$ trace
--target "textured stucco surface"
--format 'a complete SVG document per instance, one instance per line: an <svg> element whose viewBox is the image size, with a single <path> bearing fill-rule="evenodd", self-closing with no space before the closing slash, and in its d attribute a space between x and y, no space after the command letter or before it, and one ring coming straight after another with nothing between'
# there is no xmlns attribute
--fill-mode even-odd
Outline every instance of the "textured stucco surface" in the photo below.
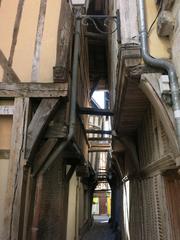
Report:
<svg viewBox="0 0 180 240"><path fill-rule="evenodd" d="M180 1L178 0L176 0L176 1L174 5L172 10L175 20L175 26L174 33L172 37L172 53L173 61L175 65L179 79L180 77Z"/></svg>

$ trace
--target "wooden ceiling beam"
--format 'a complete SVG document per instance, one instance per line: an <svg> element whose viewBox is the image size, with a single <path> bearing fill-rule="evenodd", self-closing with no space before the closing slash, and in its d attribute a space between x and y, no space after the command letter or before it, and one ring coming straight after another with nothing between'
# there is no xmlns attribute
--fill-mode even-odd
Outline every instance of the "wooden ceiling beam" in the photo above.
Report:
<svg viewBox="0 0 180 240"><path fill-rule="evenodd" d="M33 156L38 147L39 143L40 140L44 133L44 132L55 113L60 104L60 100L58 99L53 98L51 99L45 99L41 100L41 102L38 107L28 127L27 136L26 148L25 157L26 159L31 160L31 159Z"/></svg>
<svg viewBox="0 0 180 240"><path fill-rule="evenodd" d="M34 83L30 82L26 83L9 83L1 82L0 85L0 97L3 98L10 98L21 97L40 98L51 98L66 97L68 93L68 84L66 83Z"/></svg>

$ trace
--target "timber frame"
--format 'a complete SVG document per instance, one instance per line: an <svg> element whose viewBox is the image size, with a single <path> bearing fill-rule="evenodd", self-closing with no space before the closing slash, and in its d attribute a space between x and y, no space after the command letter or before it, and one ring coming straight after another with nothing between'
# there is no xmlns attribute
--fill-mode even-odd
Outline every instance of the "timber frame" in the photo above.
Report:
<svg viewBox="0 0 180 240"><path fill-rule="evenodd" d="M9 158L8 189L6 196L5 216L4 227L4 239L17 239L21 238L27 232L29 221L30 208L27 198L32 197L36 180L41 176L41 168L46 162L48 158L60 143L66 140L68 133L68 84L60 83L4 83L0 83L0 98L6 100L12 99L14 101L14 105L2 106L2 115L13 115L12 137L10 149L0 151L0 158ZM87 161L84 154L80 148L80 152L74 147L74 143L72 141L62 153L61 157L63 158L66 164L72 165L66 177L66 182L69 182L70 179L75 170L77 165ZM79 172L79 176L83 176L86 170ZM85 131L81 137L81 139L86 136ZM81 127L80 122L77 126ZM73 139L76 143L77 146L77 140ZM26 184L30 184L28 188ZM86 143L86 140L82 140Z"/></svg>
<svg viewBox="0 0 180 240"><path fill-rule="evenodd" d="M12 68L13 67L0 49L0 64L5 72L3 80L0 84L0 99L4 101L5 105L0 106L0 115L9 115L13 117L11 145L9 149L0 149L0 158L9 159L9 165L7 191L5 198L5 209L4 218L3 239L22 239L27 240L32 238L37 240L37 233L36 229L39 223L39 209L44 178L53 167L52 165L44 172L43 168L47 162L59 145L67 140L69 129L69 99L71 76L71 62L73 42L73 32L66 29L73 29L73 19L67 1L62 1L62 7L59 21L56 65L54 68L54 79L49 79L50 82L54 80L52 83L43 83L38 81L39 61L39 54L34 55L33 63L32 82L22 82L18 77ZM66 219L67 209L68 188L70 180L75 170L78 177L85 178L87 184L93 184L95 177L93 170L87 160L89 143L87 139L86 127L87 123L87 116L83 116L77 112L74 137L58 157L55 162L62 163L62 188L64 188L61 201L64 201L62 210ZM84 29L82 26L81 33L81 46L84 51L80 51L78 67L78 84L82 86L82 89L78 89L77 96L77 105L84 107L88 106L90 84L89 81L88 46L86 38L84 36ZM66 233L66 224L64 218L62 238L64 240ZM36 43L35 52L39 52L40 43L37 39ZM45 7L42 0L40 15L44 14ZM42 38L42 32L37 32L36 39ZM64 175L67 165L71 165L69 171ZM39 24L43 23L39 20ZM66 15L68 12L68 19ZM85 61L87 63L84 67Z"/></svg>
<svg viewBox="0 0 180 240"><path fill-rule="evenodd" d="M116 101L114 113L115 117L114 128L117 134L119 143L121 146L123 143L123 149L116 151L116 147L114 145L113 159L117 158L117 155L125 154L126 152L130 156L128 161L133 161L135 169L129 172L129 177L134 176L145 177L152 176L158 172L162 173L170 169L174 169L179 167L179 149L176 136L175 129L174 119L171 108L164 101L161 95L158 80L163 73L159 70L142 65L139 44L123 44L119 49L118 62L118 66L116 96ZM136 147L134 144L134 140L136 137L136 132L146 111L150 105L151 105L159 118L170 141L172 148L172 152L166 155L162 156L158 159L144 168L139 168L138 164L139 160L139 155L135 153ZM112 137L114 142L116 137Z"/></svg>

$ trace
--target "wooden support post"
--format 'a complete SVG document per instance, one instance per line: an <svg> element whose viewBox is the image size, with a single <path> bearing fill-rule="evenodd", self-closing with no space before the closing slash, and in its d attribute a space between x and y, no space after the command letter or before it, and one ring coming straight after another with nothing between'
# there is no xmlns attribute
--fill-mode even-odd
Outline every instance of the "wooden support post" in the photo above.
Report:
<svg viewBox="0 0 180 240"><path fill-rule="evenodd" d="M58 139L56 138L51 138L53 139L48 139L41 148L37 154L35 158L35 160L33 166L33 176L37 175L45 161L55 146L58 141Z"/></svg>
<svg viewBox="0 0 180 240"><path fill-rule="evenodd" d="M29 99L25 98L17 98L14 103L15 107L15 110L13 118L12 136L11 143L11 147L9 165L8 177L7 190L5 202L4 222L3 237L2 239L7 240L5 239L12 240L19 239L19 228L22 227L20 221L21 203L23 200L22 191L24 172L25 159L24 161L25 142L26 132L28 119Z"/></svg>
<svg viewBox="0 0 180 240"><path fill-rule="evenodd" d="M72 22L73 18L72 17L72 13L70 10L70 6L67 1L61 1L61 9L59 21L57 41L57 48L56 61L56 65L54 69L54 82L63 82L68 81L68 72L70 64L71 60L70 61L71 56L70 47L72 39L73 34L71 34L73 25Z"/></svg>
<svg viewBox="0 0 180 240"><path fill-rule="evenodd" d="M33 210L32 212L34 200L35 198L36 184L36 180L31 174L31 169L29 168L27 172L27 176L25 188L25 193L26 197L24 202L24 206L23 223L23 227L21 224L21 232L22 234L20 239L25 240L30 239L30 231L31 222L33 215Z"/></svg>
<svg viewBox="0 0 180 240"><path fill-rule="evenodd" d="M38 146L40 140L44 131L48 125L48 124L54 115L60 103L60 100L58 99L43 99L39 105L39 106L34 115L28 128L27 138L26 149L25 157L29 160L31 160Z"/></svg>
<svg viewBox="0 0 180 240"><path fill-rule="evenodd" d="M40 176L37 180L35 195L36 196L36 200L34 208L33 218L32 227L30 234L31 235L30 239L35 240L37 240L38 229L37 228L39 222L40 214L40 207L39 207L41 204L42 193L43 185L43 176Z"/></svg>

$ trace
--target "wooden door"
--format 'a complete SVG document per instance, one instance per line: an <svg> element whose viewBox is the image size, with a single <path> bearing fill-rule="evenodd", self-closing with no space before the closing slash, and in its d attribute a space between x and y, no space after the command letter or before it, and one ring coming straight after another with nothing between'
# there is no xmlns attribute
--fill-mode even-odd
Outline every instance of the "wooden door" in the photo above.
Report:
<svg viewBox="0 0 180 240"><path fill-rule="evenodd" d="M180 175L178 175L177 170L176 170L169 172L169 173L165 178L166 192L167 200L170 216L171 223L172 229L172 233L173 239L171 240L179 240L180 236Z"/></svg>

